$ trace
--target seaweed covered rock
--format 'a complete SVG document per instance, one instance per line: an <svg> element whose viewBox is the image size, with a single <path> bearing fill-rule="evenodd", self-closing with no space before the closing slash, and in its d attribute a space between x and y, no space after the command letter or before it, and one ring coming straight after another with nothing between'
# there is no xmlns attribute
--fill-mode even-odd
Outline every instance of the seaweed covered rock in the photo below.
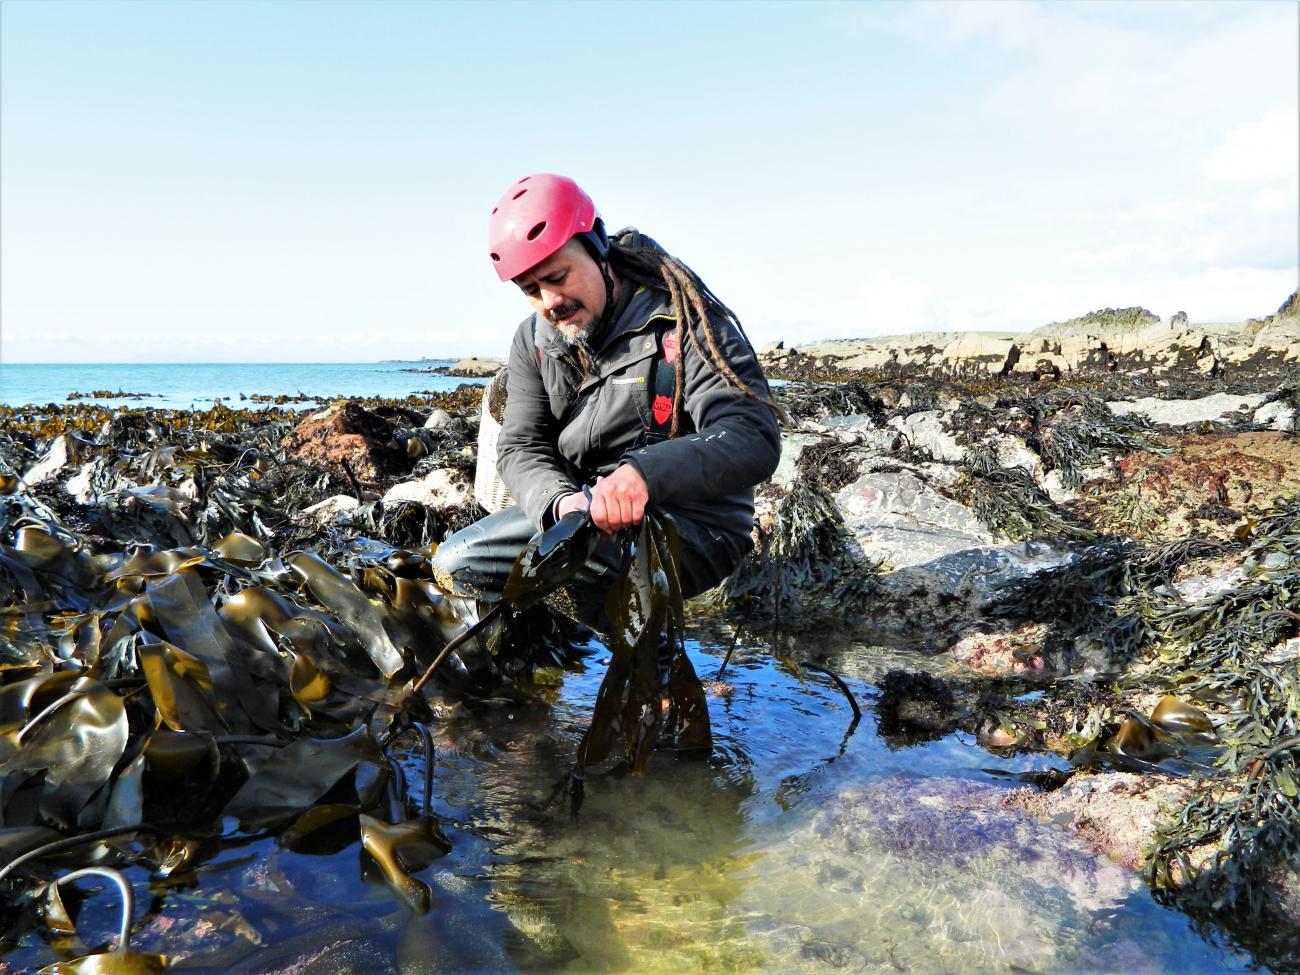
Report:
<svg viewBox="0 0 1300 975"><path fill-rule="evenodd" d="M1275 501L1300 490L1300 441L1293 434L1274 432L1245 432L1241 433L1189 433L1158 438L1164 449L1158 454L1141 451L1117 458L1112 476L1096 480L1066 507L1104 531L1128 534L1145 541L1171 540L1189 536L1229 539L1249 520L1269 510Z"/></svg>

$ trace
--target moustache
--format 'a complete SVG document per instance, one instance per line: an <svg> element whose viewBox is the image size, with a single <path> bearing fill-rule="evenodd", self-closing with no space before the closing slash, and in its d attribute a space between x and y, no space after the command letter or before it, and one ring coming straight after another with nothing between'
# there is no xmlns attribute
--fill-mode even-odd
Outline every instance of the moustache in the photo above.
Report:
<svg viewBox="0 0 1300 975"><path fill-rule="evenodd" d="M576 301L556 307L544 315L552 325L558 325L561 320L570 316L583 308L582 303Z"/></svg>

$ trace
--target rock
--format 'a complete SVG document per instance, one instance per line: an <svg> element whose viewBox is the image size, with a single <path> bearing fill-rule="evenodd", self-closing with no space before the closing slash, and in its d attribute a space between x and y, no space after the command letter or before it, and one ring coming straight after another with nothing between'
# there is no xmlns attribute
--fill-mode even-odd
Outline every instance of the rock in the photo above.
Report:
<svg viewBox="0 0 1300 975"><path fill-rule="evenodd" d="M946 430L943 421L944 414L936 410L927 410L900 417L891 418L888 422L906 436L914 447L928 450L936 460L957 463L961 462L966 456L966 448L958 444L954 436Z"/></svg>
<svg viewBox="0 0 1300 975"><path fill-rule="evenodd" d="M862 558L879 564L871 624L887 631L928 632L933 640L944 640L949 629L983 611L1002 586L1063 564L1071 558L1067 550L1050 543L1017 543L999 546L971 509L942 495L911 471L870 472L841 490L834 498ZM950 466L944 472L956 476Z"/></svg>
<svg viewBox="0 0 1300 975"><path fill-rule="evenodd" d="M93 461L84 464L76 474L68 480L64 486L67 493L81 504L86 505L90 504L94 498L94 492L91 479L95 465Z"/></svg>
<svg viewBox="0 0 1300 975"><path fill-rule="evenodd" d="M1044 793L1034 789L1017 789L1007 795L1003 803L1008 808L1024 810L1044 819L1067 823L1091 847L1118 863L1136 869L1145 863L1144 849L1149 845L1157 825L1167 820L1166 808L1181 809L1196 790L1196 785L1188 779L1174 779L1121 772L1106 772L1093 775L1077 774L1058 790Z"/></svg>
<svg viewBox="0 0 1300 975"><path fill-rule="evenodd" d="M1054 502L1061 504L1074 500L1078 496L1077 492L1066 486L1059 470L1053 470L1048 472L1041 478L1040 485L1043 489Z"/></svg>
<svg viewBox="0 0 1300 975"><path fill-rule="evenodd" d="M966 635L949 649L949 655L980 673L998 675L1035 673L1043 670L1044 662L1041 651L1050 628L1044 623L1028 623L1010 630Z"/></svg>
<svg viewBox="0 0 1300 975"><path fill-rule="evenodd" d="M1086 492L1067 505L1103 531L1119 531L1148 541L1171 540L1193 534L1226 540L1232 537L1243 516L1258 515L1271 508L1276 499L1300 491L1300 439L1289 433L1264 431L1256 432L1172 435L1159 439L1174 452L1164 456L1138 450L1114 461L1114 476L1088 486Z"/></svg>
<svg viewBox="0 0 1300 975"><path fill-rule="evenodd" d="M424 424L424 429L433 430L441 430L446 428L453 422L453 417L446 410L439 408L435 408L427 419Z"/></svg>
<svg viewBox="0 0 1300 975"><path fill-rule="evenodd" d="M1200 372L1204 374L1270 368L1300 360L1300 327L1295 300L1288 299L1274 316L1249 322L1218 325L1192 325L1181 311L1166 323L1144 308L1104 309L1064 322L1050 324L1026 333L992 332L922 332L868 339L840 340L795 348L765 349L759 359L772 375L785 378L847 377L858 371L910 371L976 376L1001 373L1016 373L1054 379L1082 371Z"/></svg>
<svg viewBox="0 0 1300 975"><path fill-rule="evenodd" d="M772 487L778 489L777 493L783 494L798 476L796 464L805 448L821 439L817 434L798 432L799 433L783 432L782 437L780 460L777 469L768 482ZM759 492L763 494L775 493L766 489Z"/></svg>
<svg viewBox="0 0 1300 975"><path fill-rule="evenodd" d="M1247 575L1242 565L1229 567L1220 565L1213 571L1189 575L1174 582L1173 588L1182 600L1189 604L1207 601L1240 585L1246 581Z"/></svg>
<svg viewBox="0 0 1300 975"><path fill-rule="evenodd" d="M493 359L480 359L476 357L472 357L465 359L461 359L446 369L446 375L473 378L491 377L506 364L502 361Z"/></svg>
<svg viewBox="0 0 1300 975"><path fill-rule="evenodd" d="M999 466L1005 469L1020 467L1037 480L1042 479L1043 463L1038 454L1030 448L1022 438L1008 434L994 436L990 442Z"/></svg>
<svg viewBox="0 0 1300 975"><path fill-rule="evenodd" d="M1000 804L1006 790L976 780L905 774L879 775L840 788L760 847L764 876L743 886L728 907L764 949L766 970L793 972L872 971L1148 971L1170 964L1180 946L1168 944L1168 931L1186 922L1173 917L1168 927L1151 917L1129 918L1141 891L1141 879L1097 854L1067 832Z"/></svg>
<svg viewBox="0 0 1300 975"><path fill-rule="evenodd" d="M342 473L346 464L354 476L363 481L374 481L384 476L409 470L410 462L403 447L396 442L394 425L379 414L350 402L331 407L307 417L286 436L283 444L289 457L304 463L332 467Z"/></svg>
<svg viewBox="0 0 1300 975"><path fill-rule="evenodd" d="M1243 410L1253 410L1261 405L1266 397L1262 394L1233 395L1226 393L1216 393L1205 397L1189 400L1146 398L1128 401L1115 401L1107 404L1114 414L1123 415L1139 412L1148 415L1154 422L1171 426L1182 426L1218 420L1228 414Z"/></svg>
<svg viewBox="0 0 1300 975"><path fill-rule="evenodd" d="M894 668L879 681L880 697L876 704L880 733L888 735L917 731L929 733L936 736L955 730L959 714L954 694L944 682L922 670L916 673Z"/></svg>
<svg viewBox="0 0 1300 975"><path fill-rule="evenodd" d="M970 509L939 494L913 473L902 471L894 473L868 473L836 494L836 501L863 554L869 559L882 562L890 569L895 570L928 563L942 556L992 544L993 537Z"/></svg>
<svg viewBox="0 0 1300 975"><path fill-rule="evenodd" d="M1068 550L1053 543L1026 543L968 548L883 574L877 578L878 589L873 622L886 630L931 634L928 642L932 649L940 649L954 629L985 613L1002 587L1067 563L1072 557Z"/></svg>
<svg viewBox="0 0 1300 975"><path fill-rule="evenodd" d="M868 414L855 414L851 415L826 417L821 421L804 421L800 426L803 431L818 433L828 433L841 442L858 444L869 454L886 454L892 452L898 445L900 438L899 432L893 428L880 429Z"/></svg>
<svg viewBox="0 0 1300 975"><path fill-rule="evenodd" d="M326 524L335 521L338 517L359 507L360 502L357 498L347 495L335 495L304 509L299 514L319 524Z"/></svg>
<svg viewBox="0 0 1300 975"><path fill-rule="evenodd" d="M1281 401L1275 401L1265 404L1255 411L1253 418L1256 423L1265 424L1274 430L1285 431L1296 431L1300 426L1297 421L1299 411Z"/></svg>
<svg viewBox="0 0 1300 975"><path fill-rule="evenodd" d="M434 509L447 509L469 504L472 500L471 487L457 469L441 468L433 471L422 479L396 484L382 497L385 504L401 501L415 502Z"/></svg>
<svg viewBox="0 0 1300 975"><path fill-rule="evenodd" d="M53 478L68 465L70 458L70 451L68 437L60 435L53 440L40 461L30 468L23 477L28 486L35 486Z"/></svg>

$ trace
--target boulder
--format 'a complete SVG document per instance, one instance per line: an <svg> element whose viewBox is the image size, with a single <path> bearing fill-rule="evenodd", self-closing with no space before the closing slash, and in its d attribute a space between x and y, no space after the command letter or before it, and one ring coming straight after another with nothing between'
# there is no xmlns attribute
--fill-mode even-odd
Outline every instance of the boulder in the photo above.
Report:
<svg viewBox="0 0 1300 975"><path fill-rule="evenodd" d="M1091 484L1067 506L1102 531L1120 531L1150 542L1175 539L1195 535L1229 540L1244 517L1261 515L1270 509L1276 499L1300 491L1300 439L1288 432L1252 431L1233 433L1187 433L1160 437L1161 442L1173 451L1164 456L1140 450L1115 460L1112 476Z"/></svg>
<svg viewBox="0 0 1300 975"><path fill-rule="evenodd" d="M96 464L92 460L82 465L78 472L65 483L64 487L67 493L73 497L80 504L87 505L91 503L95 495L92 480L92 475Z"/></svg>
<svg viewBox="0 0 1300 975"><path fill-rule="evenodd" d="M1141 879L1089 849L1080 839L1029 814L1001 807L1003 788L970 778L947 778L912 771L874 772L863 781L846 782L756 849L773 882L743 885L728 910L742 920L763 952L764 968L788 972L1124 971L1160 970L1174 963L1181 945L1170 944L1160 918L1129 919L1126 914L1141 888ZM1172 918L1170 929L1186 922Z"/></svg>
<svg viewBox="0 0 1300 975"><path fill-rule="evenodd" d="M835 499L848 527L865 557L880 562L890 571L929 563L943 556L993 544L994 539L971 509L940 494L913 472L867 473L840 491Z"/></svg>
<svg viewBox="0 0 1300 975"><path fill-rule="evenodd" d="M297 425L286 437L283 444L290 458L304 463L334 468L343 474L348 467L355 477L363 481L372 481L410 469L410 460L404 447L397 442L394 425L384 417L349 401L340 405L336 404L309 416Z"/></svg>
<svg viewBox="0 0 1300 975"><path fill-rule="evenodd" d="M929 464L925 469L869 472L837 493L835 501L852 536L856 552L864 561L879 565L871 625L887 631L927 634L927 643L937 648L950 632L983 612L1002 586L1064 564L1072 557L1067 548L1048 542L999 544L971 509L940 494L921 474L927 470L953 478L953 469Z"/></svg>
<svg viewBox="0 0 1300 975"><path fill-rule="evenodd" d="M967 449L956 442L956 438L946 430L943 421L944 414L937 410L927 410L913 413L904 417L894 417L889 420L889 424L899 430L911 443L914 447L927 450L936 460L959 464L966 457Z"/></svg>

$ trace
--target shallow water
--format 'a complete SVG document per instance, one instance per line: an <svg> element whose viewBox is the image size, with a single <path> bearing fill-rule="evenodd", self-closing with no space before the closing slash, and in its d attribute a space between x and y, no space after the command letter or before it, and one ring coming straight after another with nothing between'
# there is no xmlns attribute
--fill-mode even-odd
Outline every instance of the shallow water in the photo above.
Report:
<svg viewBox="0 0 1300 975"><path fill-rule="evenodd" d="M288 405L301 408L340 396L376 396L399 398L425 391L449 391L466 382L480 383L484 381L403 371L413 368L451 365L452 359L415 363L389 362L359 363L232 363L0 364L0 404L19 406L31 404L65 403L70 393L88 394L96 390L149 395L144 398L118 397L78 400L108 407L153 407L173 409L208 408L219 398L228 406L242 405L255 408L260 404L240 400L240 395L309 395L314 401Z"/></svg>
<svg viewBox="0 0 1300 975"><path fill-rule="evenodd" d="M433 805L454 845L451 853L416 875L433 889L433 910L420 917L406 910L363 858L352 836L321 856L290 852L267 840L223 850L197 870L148 891L142 871L128 871L140 897L135 948L181 953L173 971L270 972L630 971L921 972L1245 971L1248 959L1202 941L1183 916L1155 904L1140 879L1079 846L1068 832L997 808L1007 784L987 770L1018 771L1045 766L1045 758L994 756L960 734L909 748L876 735L869 680L905 654L857 645L818 644L795 651L829 661L844 675L866 712L851 736L849 704L831 681L813 673L805 683L765 652L739 650L725 679L733 691L709 697L716 745L708 761L656 754L645 777L591 777L578 818L568 815L567 772L603 670L599 648L546 704L487 704L474 713L456 707L435 730L437 755ZM731 635L724 627L708 624L694 628L687 648L702 677L714 676ZM115 922L111 896L100 893L82 908L82 935L91 946L108 940ZM19 972L55 959L50 947L30 931L0 965ZM407 762L413 791L421 792L421 763Z"/></svg>

